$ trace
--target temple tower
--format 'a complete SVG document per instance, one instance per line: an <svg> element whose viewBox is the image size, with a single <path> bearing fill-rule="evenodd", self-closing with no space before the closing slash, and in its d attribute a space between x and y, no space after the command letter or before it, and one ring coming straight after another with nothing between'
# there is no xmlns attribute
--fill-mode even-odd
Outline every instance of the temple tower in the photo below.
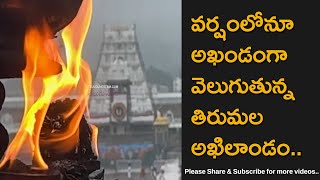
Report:
<svg viewBox="0 0 320 180"><path fill-rule="evenodd" d="M136 34L135 25L125 26L106 26L105 24L103 31L103 41L101 46L99 63L92 89L90 107L91 118L99 118L108 123L110 130L110 134L119 135L127 134L133 131L132 126L142 124L148 124L152 125L154 120L154 114L152 97L146 80L144 63L143 62Z"/></svg>

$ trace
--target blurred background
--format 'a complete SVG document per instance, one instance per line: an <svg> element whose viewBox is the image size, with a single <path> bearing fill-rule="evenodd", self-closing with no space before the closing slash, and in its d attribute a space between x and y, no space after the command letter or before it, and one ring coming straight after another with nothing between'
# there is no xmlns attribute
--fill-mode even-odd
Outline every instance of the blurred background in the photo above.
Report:
<svg viewBox="0 0 320 180"><path fill-rule="evenodd" d="M91 24L85 44L83 57L90 63L93 81L89 107L90 113L89 123L95 124L99 129L98 147L100 164L106 169L105 178L134 179L153 179L162 176L167 180L180 179L181 149L181 10L181 0L94 0L94 6ZM2 81L6 89L6 99L0 114L0 121L8 130L12 138L19 127L23 112L24 101L22 89L21 79L6 79Z"/></svg>

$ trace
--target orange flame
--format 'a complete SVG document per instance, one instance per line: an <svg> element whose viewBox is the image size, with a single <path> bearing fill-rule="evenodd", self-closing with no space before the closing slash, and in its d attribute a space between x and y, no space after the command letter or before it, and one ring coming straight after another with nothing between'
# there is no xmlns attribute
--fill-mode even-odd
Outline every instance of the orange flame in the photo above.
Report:
<svg viewBox="0 0 320 180"><path fill-rule="evenodd" d="M98 128L94 125L90 125L90 127L92 131L92 135L91 139L92 143L91 141L93 151L96 156L99 157L98 144Z"/></svg>
<svg viewBox="0 0 320 180"><path fill-rule="evenodd" d="M49 28L45 24L42 28L36 27L29 27L26 32L25 41L26 68L22 72L22 78L25 101L24 115L19 130L9 146L0 164L0 168L8 163L12 163L24 146L29 145L31 149L33 162L32 167L37 169L46 170L48 167L41 155L40 146L49 146L58 151L67 151L75 147L78 142L78 129L80 121L87 107L89 98L91 83L91 73L89 65L81 58L82 50L86 35L90 24L92 12L92 0L84 0L75 18L62 32L62 37L65 47L66 57L66 61L62 60L57 43L53 40L49 40L52 36ZM47 139L43 140L40 139L40 133L45 116L51 102L63 97L77 95L77 100L70 111L64 114L65 118L72 117L66 131L58 133ZM48 71L57 72L61 73L49 76L43 77ZM35 93L40 90L37 85L40 81L41 87L40 95ZM57 62L60 66L56 66Z"/></svg>

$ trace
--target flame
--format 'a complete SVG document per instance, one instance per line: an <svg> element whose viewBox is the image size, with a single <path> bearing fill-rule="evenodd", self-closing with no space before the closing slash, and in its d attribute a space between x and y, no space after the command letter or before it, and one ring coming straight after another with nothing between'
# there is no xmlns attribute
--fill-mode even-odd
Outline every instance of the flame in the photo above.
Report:
<svg viewBox="0 0 320 180"><path fill-rule="evenodd" d="M92 143L91 141L93 151L96 156L99 157L98 144L98 128L94 125L90 125L90 127L92 131L92 135L91 139Z"/></svg>
<svg viewBox="0 0 320 180"><path fill-rule="evenodd" d="M92 0L84 0L75 18L62 32L62 37L65 47L66 59L64 62L60 53L58 44L53 40L49 40L53 36L45 22L43 27L29 27L26 32L25 41L26 68L22 72L22 79L25 101L24 113L20 127L16 135L10 144L0 164L0 168L4 167L9 161L10 165L22 149L27 145L31 148L32 167L36 169L45 170L49 168L41 155L40 146L51 146L59 151L66 151L75 147L78 142L78 129L80 121L87 107L88 103L91 84L91 73L89 65L82 59L82 49L90 24L92 12ZM77 95L77 101L69 111L64 114L65 118L72 117L67 130L62 133L58 133L47 139L41 141L40 133L45 116L51 102L64 97ZM43 77L49 71L61 73ZM38 94L35 92L39 91L39 81L41 90Z"/></svg>

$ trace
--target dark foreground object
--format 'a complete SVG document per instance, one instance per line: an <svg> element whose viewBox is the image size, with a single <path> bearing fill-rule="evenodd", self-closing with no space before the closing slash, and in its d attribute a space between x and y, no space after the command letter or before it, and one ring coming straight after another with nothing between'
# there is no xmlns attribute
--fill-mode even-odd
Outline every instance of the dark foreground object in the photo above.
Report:
<svg viewBox="0 0 320 180"><path fill-rule="evenodd" d="M0 180L104 180L104 169L100 169L100 162L96 160L83 161L65 160L59 160L52 162L49 166L49 170L45 171L41 171L33 170L28 166L18 160L15 160L12 166L12 169L5 171L0 171Z"/></svg>
<svg viewBox="0 0 320 180"><path fill-rule="evenodd" d="M4 126L3 126L0 121L0 159L1 159L5 152L7 148L9 141L9 136L7 131ZM1 81L0 84L0 111L2 108L2 106L4 102L5 96L5 91L4 86Z"/></svg>
<svg viewBox="0 0 320 180"><path fill-rule="evenodd" d="M79 127L78 142L74 148L67 152L59 153L55 152L51 149L42 147L41 150L42 156L49 167L49 171L34 171L29 166L18 160L16 160L11 164L11 168L5 167L0 172L0 180L73 180L104 180L104 169L101 169L100 164L92 150L91 140L92 138L92 131L84 116L83 116L80 122ZM55 133L61 133L66 130L70 122L72 116L66 119L61 115L69 109L77 101L75 99L68 99L61 100L51 103L47 112L41 131L41 135L40 139L44 139L49 138L55 135ZM40 142L40 148L41 146L41 140Z"/></svg>
<svg viewBox="0 0 320 180"><path fill-rule="evenodd" d="M0 124L0 160L1 158L4 154L8 145L9 141L9 136L7 131L1 123Z"/></svg>
<svg viewBox="0 0 320 180"><path fill-rule="evenodd" d="M44 22L48 24L54 35L68 25L75 17L81 5L82 0L0 0L0 72L0 79L5 78L19 78L22 76L21 72L24 68L26 64L24 54L24 38L27 27L31 26L42 27Z"/></svg>
<svg viewBox="0 0 320 180"><path fill-rule="evenodd" d="M0 179L3 180L61 180L61 175L59 173L53 174L38 173L32 173L34 174L26 173L19 173L5 172L1 172L0 170Z"/></svg>

